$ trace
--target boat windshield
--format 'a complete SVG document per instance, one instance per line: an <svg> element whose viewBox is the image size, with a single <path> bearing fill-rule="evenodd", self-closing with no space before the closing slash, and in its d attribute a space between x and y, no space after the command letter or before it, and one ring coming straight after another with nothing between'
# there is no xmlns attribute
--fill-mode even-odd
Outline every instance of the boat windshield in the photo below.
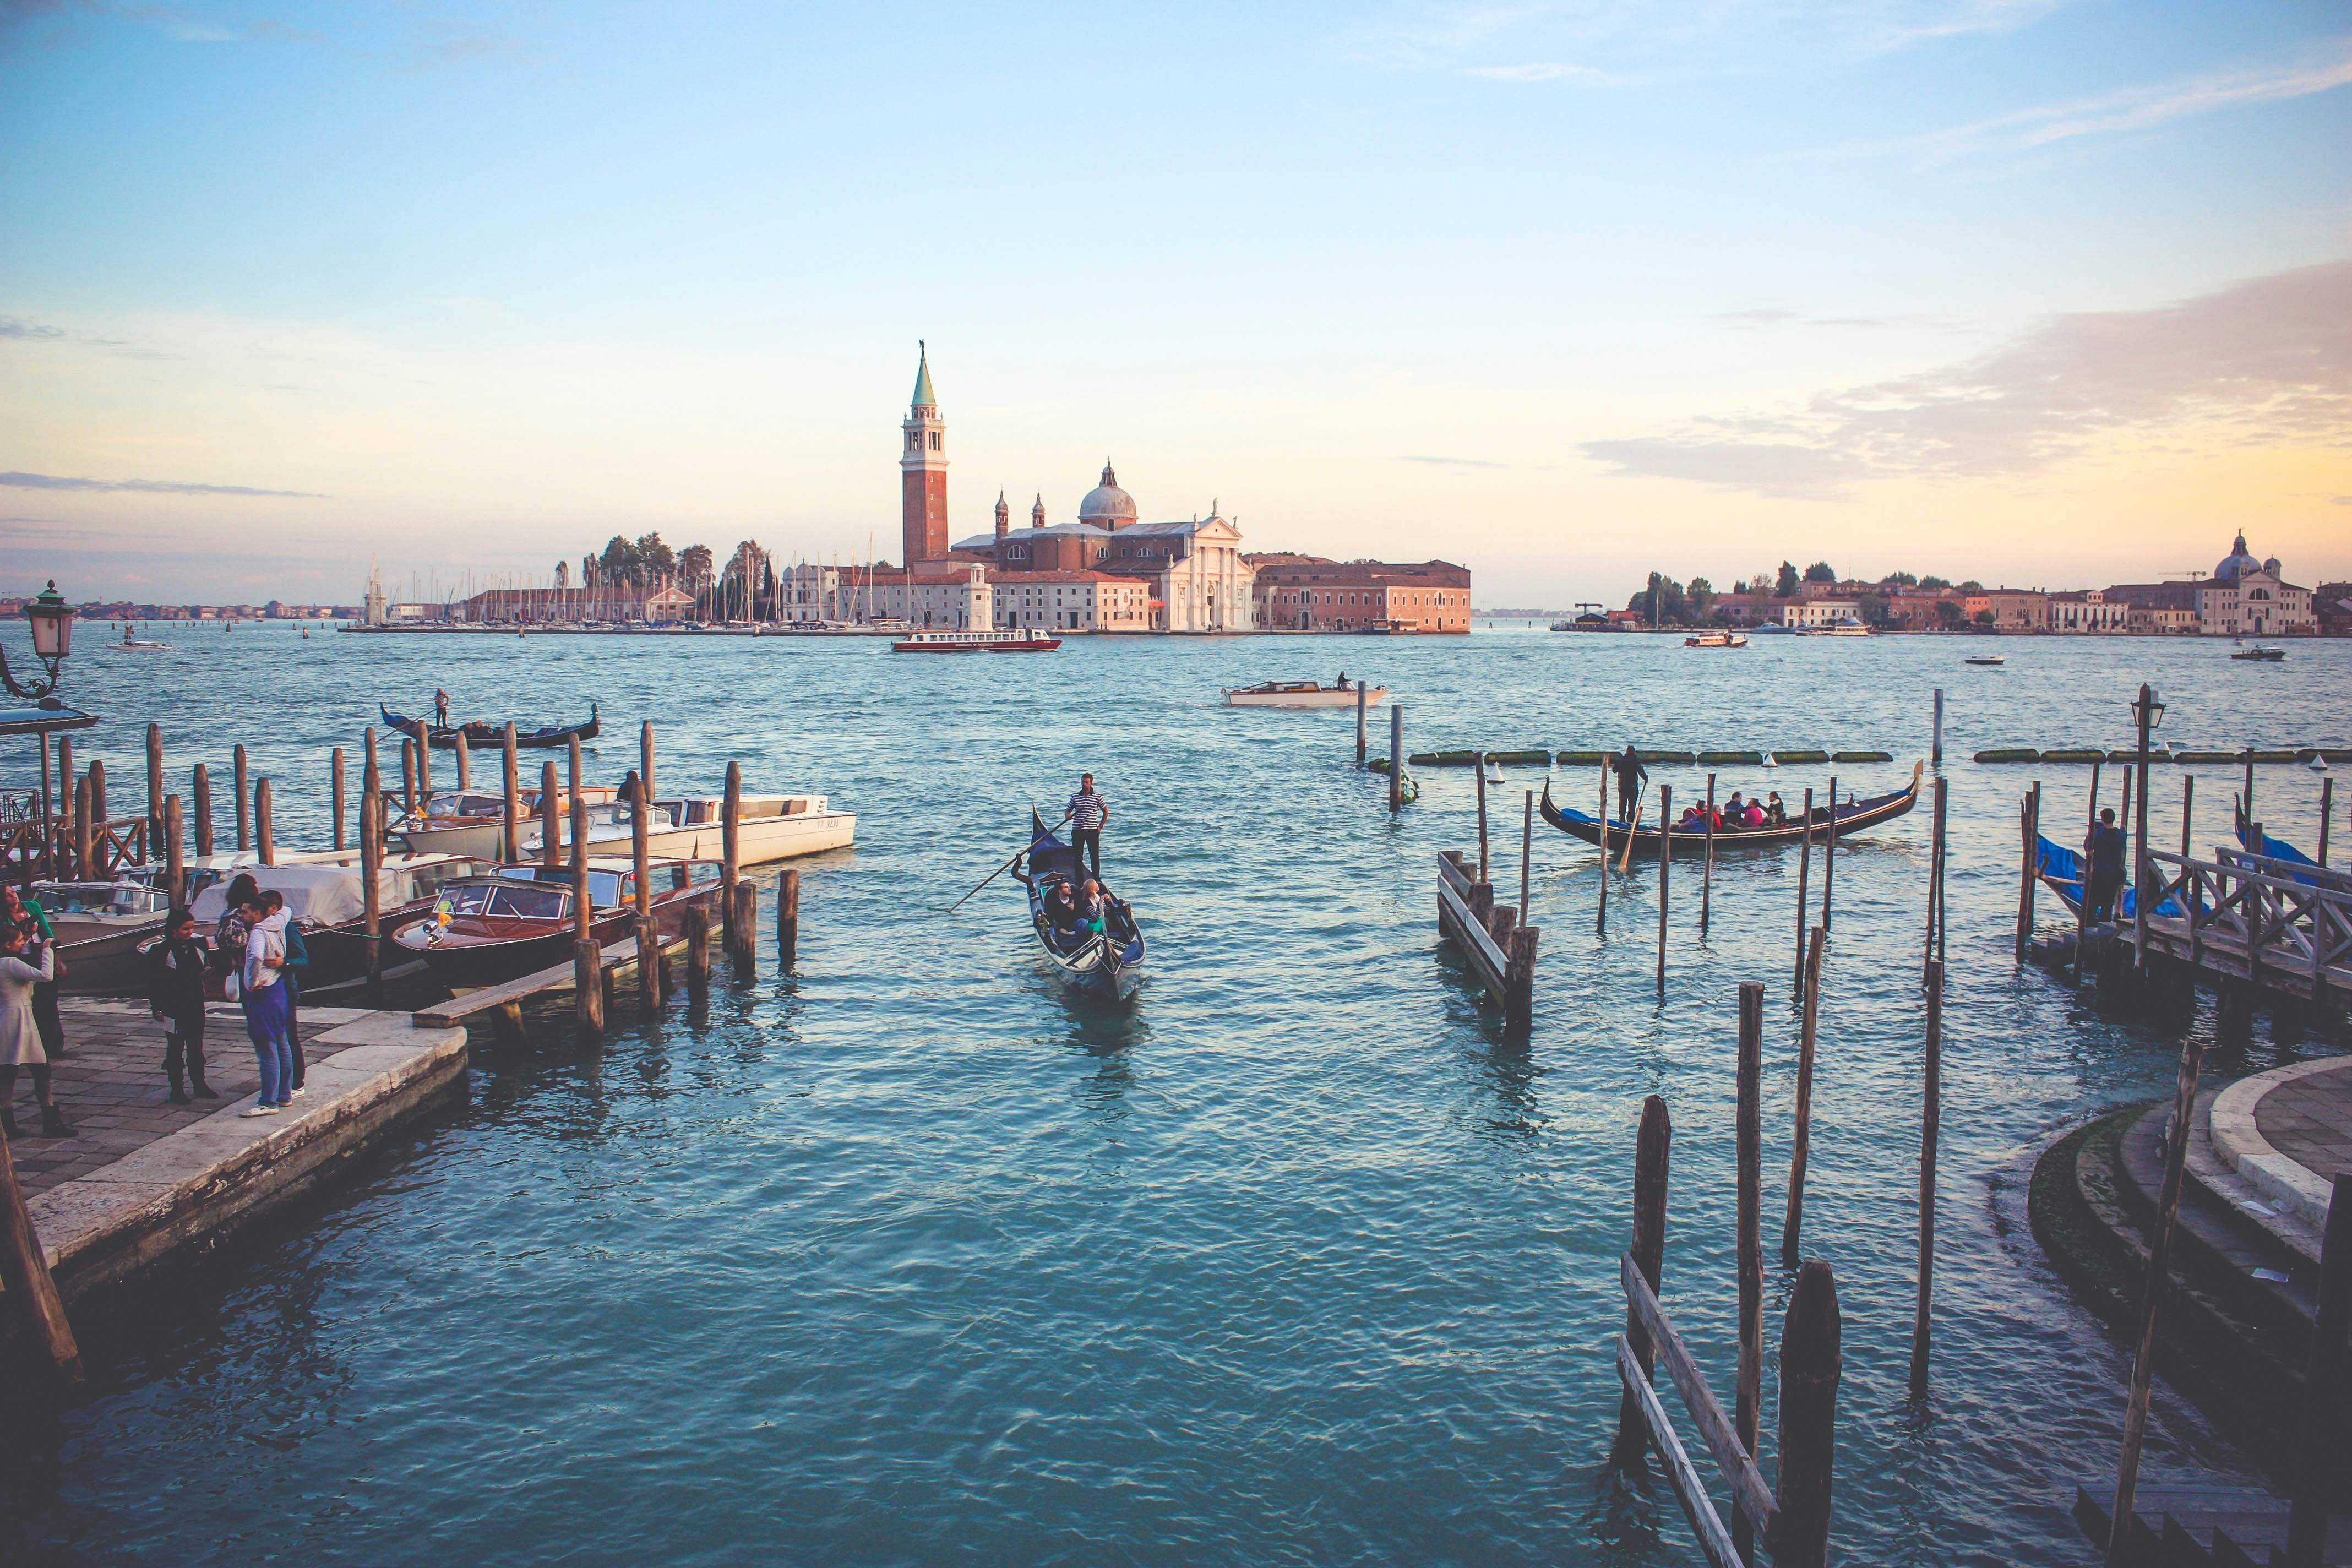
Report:
<svg viewBox="0 0 2352 1568"><path fill-rule="evenodd" d="M445 900L452 915L554 920L562 918L568 910L569 898L565 889L541 884L507 884L475 882L455 886L446 890Z"/></svg>
<svg viewBox="0 0 2352 1568"><path fill-rule="evenodd" d="M49 914L99 914L131 916L163 913L167 897L163 890L130 883L59 887L53 885L36 889L36 896Z"/></svg>

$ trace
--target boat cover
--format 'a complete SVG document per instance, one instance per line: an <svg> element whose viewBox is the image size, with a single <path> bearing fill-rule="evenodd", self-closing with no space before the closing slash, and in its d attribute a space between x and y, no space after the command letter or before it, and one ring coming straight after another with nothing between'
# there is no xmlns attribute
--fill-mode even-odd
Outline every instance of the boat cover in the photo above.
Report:
<svg viewBox="0 0 2352 1568"><path fill-rule="evenodd" d="M2037 836L2037 869L2044 880L2053 885L2073 906L2079 908L2083 896L2082 856L2042 836ZM2117 919L2129 921L2137 917L2136 890L2127 880L2119 896ZM2157 908L2156 913L2178 918L2185 912L2177 896L2168 896Z"/></svg>
<svg viewBox="0 0 2352 1568"><path fill-rule="evenodd" d="M293 918L316 926L340 925L363 917L365 902L362 871L351 867L297 864L244 868L263 890L280 891ZM385 868L378 872L379 909L389 911L413 900L411 879L402 869ZM226 910L227 882L218 882L199 893L191 910L201 925L216 922Z"/></svg>

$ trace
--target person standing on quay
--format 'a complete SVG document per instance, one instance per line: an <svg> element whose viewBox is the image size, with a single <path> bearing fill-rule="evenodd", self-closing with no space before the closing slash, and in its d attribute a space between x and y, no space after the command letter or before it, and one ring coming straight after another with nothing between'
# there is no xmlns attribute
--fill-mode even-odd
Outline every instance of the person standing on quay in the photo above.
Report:
<svg viewBox="0 0 2352 1568"><path fill-rule="evenodd" d="M2125 880L2126 835L2116 824L2114 808L2102 809L2098 824L2087 834L2084 847L2088 869L2084 894L2088 916L2093 921L2110 917Z"/></svg>
<svg viewBox="0 0 2352 1568"><path fill-rule="evenodd" d="M1628 743L1622 753L1610 763L1617 781L1620 820L1630 824L1642 783L1646 779L1646 771L1633 744Z"/></svg>
<svg viewBox="0 0 2352 1568"><path fill-rule="evenodd" d="M1069 799L1068 811L1072 824L1073 864L1074 876L1083 868L1090 854L1092 877L1101 879L1101 833L1110 816L1106 800L1095 788L1094 774L1087 773L1082 775L1080 790Z"/></svg>
<svg viewBox="0 0 2352 1568"><path fill-rule="evenodd" d="M35 936L28 926L17 925L0 932L0 1131L12 1140L19 1135L12 1107L18 1068L29 1068L42 1121L42 1136L54 1138L71 1136L74 1130L65 1122L52 1097L50 1067L33 1015L32 995L35 985L54 979L54 945Z"/></svg>
<svg viewBox="0 0 2352 1568"><path fill-rule="evenodd" d="M243 909L248 923L240 975L240 990L248 1035L258 1059L261 1082L257 1105L240 1114L247 1118L278 1114L290 1100L291 1061L285 1039L289 1018L289 993L281 979L285 958L285 910L270 911L265 894L252 894Z"/></svg>
<svg viewBox="0 0 2352 1568"><path fill-rule="evenodd" d="M54 955L55 933L38 900L24 896L15 884L0 885L0 935L8 927L23 927L37 940L51 946L52 976L35 984L32 994L33 1015L47 1060L61 1059L66 1054L58 1000L58 981L63 978L64 963Z"/></svg>
<svg viewBox="0 0 2352 1568"><path fill-rule="evenodd" d="M211 959L196 932L196 921L186 908L173 908L167 916L164 939L149 953L149 998L152 1016L166 1026L165 1071L170 1086L170 1102L184 1105L192 1103L188 1087L184 1087L184 1070L195 1098L217 1099L206 1082L204 1049L205 973Z"/></svg>

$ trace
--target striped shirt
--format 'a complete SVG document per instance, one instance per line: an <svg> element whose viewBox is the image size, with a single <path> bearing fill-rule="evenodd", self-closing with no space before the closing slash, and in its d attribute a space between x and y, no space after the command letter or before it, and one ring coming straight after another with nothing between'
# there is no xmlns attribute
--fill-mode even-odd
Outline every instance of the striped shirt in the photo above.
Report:
<svg viewBox="0 0 2352 1568"><path fill-rule="evenodd" d="M1090 789L1082 791L1069 798L1068 808L1075 828L1081 831L1099 831L1107 818L1108 810L1105 799L1098 792Z"/></svg>

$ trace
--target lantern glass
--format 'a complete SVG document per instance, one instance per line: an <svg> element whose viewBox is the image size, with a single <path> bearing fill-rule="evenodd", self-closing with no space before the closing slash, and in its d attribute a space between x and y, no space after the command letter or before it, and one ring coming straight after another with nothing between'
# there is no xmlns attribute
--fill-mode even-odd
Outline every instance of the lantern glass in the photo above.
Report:
<svg viewBox="0 0 2352 1568"><path fill-rule="evenodd" d="M26 607L35 653L45 661L62 659L69 654L73 609L57 591L52 580L46 590Z"/></svg>

